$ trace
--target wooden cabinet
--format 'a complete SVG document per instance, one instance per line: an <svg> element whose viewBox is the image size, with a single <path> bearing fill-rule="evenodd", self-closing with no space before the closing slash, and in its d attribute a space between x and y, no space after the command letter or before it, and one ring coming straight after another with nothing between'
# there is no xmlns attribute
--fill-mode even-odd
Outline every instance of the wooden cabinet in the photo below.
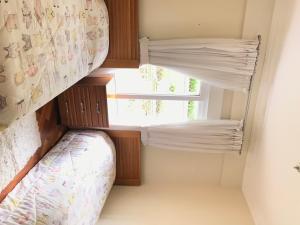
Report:
<svg viewBox="0 0 300 225"><path fill-rule="evenodd" d="M110 38L110 43L109 52L107 58L102 67L107 68L138 68L140 63L139 50L138 10L138 0L105 0L108 9L110 25L109 24Z"/></svg>
<svg viewBox="0 0 300 225"><path fill-rule="evenodd" d="M108 127L109 125L108 119L107 104L106 85L100 85L96 82L97 78L86 78L81 81L77 84L70 88L59 96L58 99L60 115L62 124L70 128L95 128Z"/></svg>
<svg viewBox="0 0 300 225"><path fill-rule="evenodd" d="M111 130L104 130L110 137L114 143L116 148L116 172L117 170L115 184L120 185L136 186L141 184L141 171L140 164L141 158L140 160L141 154L141 131Z"/></svg>

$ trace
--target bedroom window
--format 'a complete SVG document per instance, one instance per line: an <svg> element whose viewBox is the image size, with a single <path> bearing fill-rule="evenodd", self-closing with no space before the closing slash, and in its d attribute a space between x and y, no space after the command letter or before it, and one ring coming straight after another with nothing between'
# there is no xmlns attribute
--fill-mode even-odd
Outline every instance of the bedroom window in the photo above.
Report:
<svg viewBox="0 0 300 225"><path fill-rule="evenodd" d="M112 80L107 87L108 99L109 119L110 125L119 125L140 126L175 123L199 119L206 119L207 115L209 92L209 87L201 81L167 69L150 65L146 65L138 69L117 70Z"/></svg>

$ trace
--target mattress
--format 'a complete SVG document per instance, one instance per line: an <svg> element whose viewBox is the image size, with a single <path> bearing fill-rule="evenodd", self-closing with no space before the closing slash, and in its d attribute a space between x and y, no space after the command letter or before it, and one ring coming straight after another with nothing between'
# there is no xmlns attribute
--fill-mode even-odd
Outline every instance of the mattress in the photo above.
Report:
<svg viewBox="0 0 300 225"><path fill-rule="evenodd" d="M24 1L18 0L4 0L0 2L0 57L0 127L7 127L15 120L30 112L35 111L95 69L101 65L107 56L109 44L109 21L107 9L104 0L28 0Z"/></svg>
<svg viewBox="0 0 300 225"><path fill-rule="evenodd" d="M98 218L114 181L116 172L115 165L115 148L110 138L104 133L100 131L72 131L67 133L55 147L41 160L4 200L0 205L0 225L15 225L19 224L26 225L94 225Z"/></svg>

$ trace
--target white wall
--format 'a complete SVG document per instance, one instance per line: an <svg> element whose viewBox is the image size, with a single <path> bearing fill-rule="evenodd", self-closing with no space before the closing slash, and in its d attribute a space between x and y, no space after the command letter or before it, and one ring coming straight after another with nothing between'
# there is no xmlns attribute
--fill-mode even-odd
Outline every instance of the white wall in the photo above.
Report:
<svg viewBox="0 0 300 225"><path fill-rule="evenodd" d="M203 37L236 38L240 38L242 34L246 4L246 0L177 0L140 0L140 37L147 36L153 39L184 38ZM167 151L152 148L143 150L143 158L142 162L144 182L148 184L157 183L168 183L180 182L189 183L222 184L228 186L240 186L242 174L243 166L240 156L235 155L215 154L208 154L184 152ZM223 112L226 117L230 115L232 94L226 92Z"/></svg>
<svg viewBox="0 0 300 225"><path fill-rule="evenodd" d="M170 184L174 185L183 184L187 185L206 184L219 185L221 181L222 168L223 162L223 154L208 154L192 152L185 152L177 151L157 149L153 148L148 148L143 150L142 159L142 167L143 183L146 184L159 184L157 185L166 184L164 185Z"/></svg>
<svg viewBox="0 0 300 225"><path fill-rule="evenodd" d="M260 86L264 63L265 61L265 56L268 40L272 19L275 0L249 0L246 7L243 27L242 38L249 39L257 38L257 35L261 35L262 39L260 45L259 58L254 79L253 81L248 114L245 120L245 127L243 143L242 154L240 157L229 155L225 155L223 169L222 182L220 183L229 185L236 184L240 184L242 180L247 151L252 128L254 112L256 106L258 90ZM238 92L234 92L232 100L232 105L230 114L232 119L237 119L241 118L243 112L245 101L245 96Z"/></svg>
<svg viewBox="0 0 300 225"><path fill-rule="evenodd" d="M299 86L300 82L300 69L299 65L300 51L300 1L294 0L276 0L275 8L273 17L272 30L269 41L269 46L257 105L253 131L244 176L243 190L257 225L291 225L300 224L300 174L293 168L300 159L300 147L299 143L300 131L300 90Z"/></svg>
<svg viewBox="0 0 300 225"><path fill-rule="evenodd" d="M141 36L147 36L153 39L183 38L202 37L220 37L237 38L241 36L242 26L243 26L244 12L246 4L246 0L164 0L140 0L140 30Z"/></svg>
<svg viewBox="0 0 300 225"><path fill-rule="evenodd" d="M258 34L263 34L262 54L263 56L273 10L273 0L253 0L249 1L243 0L184 0L140 0L140 36L147 36L153 39L180 38L203 37L238 38L242 37L247 38L256 38ZM233 186L237 187L241 186L246 152L242 156L229 154L208 154L165 151L156 149L147 149L142 152L144 156L142 161L144 179L147 183L163 181L172 183L176 174L177 180L183 180L187 183L199 183L220 184L224 186ZM244 96L225 92L224 96L223 111L223 117L228 118L241 119L243 115L242 110L244 106ZM260 71L258 71L255 86L255 90L259 83ZM261 69L263 62L263 57L261 57L259 66ZM253 99L253 109L255 105L255 95Z"/></svg>
<svg viewBox="0 0 300 225"><path fill-rule="evenodd" d="M242 194L240 190L223 188L212 186L184 186L178 185L145 185L138 187L127 187L115 186L108 198L97 225L254 225L254 224Z"/></svg>

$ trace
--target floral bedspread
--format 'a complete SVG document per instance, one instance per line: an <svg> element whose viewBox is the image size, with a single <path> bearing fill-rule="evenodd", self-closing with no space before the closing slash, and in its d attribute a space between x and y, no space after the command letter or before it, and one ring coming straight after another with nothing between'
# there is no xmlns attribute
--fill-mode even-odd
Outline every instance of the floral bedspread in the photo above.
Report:
<svg viewBox="0 0 300 225"><path fill-rule="evenodd" d="M41 141L38 123L36 119L36 114L32 113L27 115L21 119L13 122L9 128L2 132L0 130L0 191L2 191L9 183L24 167L31 157L41 145Z"/></svg>
<svg viewBox="0 0 300 225"><path fill-rule="evenodd" d="M0 205L0 224L7 225L80 225L95 225L105 201L113 184L115 177L115 151L114 146L111 140L105 133L98 131L73 131L67 133L57 145L40 161L6 198Z"/></svg>
<svg viewBox="0 0 300 225"><path fill-rule="evenodd" d="M6 127L14 120L21 117L29 112L33 112L98 67L102 64L107 55L109 43L108 16L107 10L104 0L2 0L0 3L0 127Z"/></svg>

